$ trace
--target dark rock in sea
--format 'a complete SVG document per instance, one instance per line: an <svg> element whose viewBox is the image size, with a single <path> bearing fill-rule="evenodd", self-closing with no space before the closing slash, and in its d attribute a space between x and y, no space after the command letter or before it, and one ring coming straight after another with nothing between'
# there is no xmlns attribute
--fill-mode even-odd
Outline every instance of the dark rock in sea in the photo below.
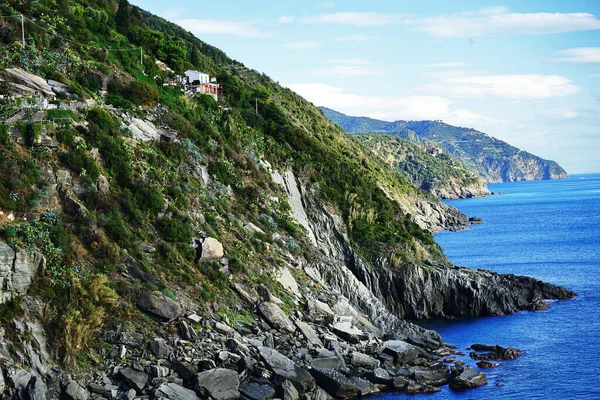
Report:
<svg viewBox="0 0 600 400"><path fill-rule="evenodd" d="M472 352L468 355L473 359L478 360L510 360L519 357L521 354L521 350L510 347L506 348L498 345L493 346L480 344L475 344L470 347L476 352ZM482 351L486 353L477 353Z"/></svg>
<svg viewBox="0 0 600 400"><path fill-rule="evenodd" d="M469 223L473 225L474 224L483 224L483 219L478 217L470 217L468 220Z"/></svg>
<svg viewBox="0 0 600 400"><path fill-rule="evenodd" d="M460 370L457 370L455 374L450 377L449 385L451 389L459 390L468 389L478 387L487 384L487 379L486 375L479 371L469 366L466 366Z"/></svg>
<svg viewBox="0 0 600 400"><path fill-rule="evenodd" d="M498 367L501 364L488 361L478 361L476 364L479 368L486 369Z"/></svg>

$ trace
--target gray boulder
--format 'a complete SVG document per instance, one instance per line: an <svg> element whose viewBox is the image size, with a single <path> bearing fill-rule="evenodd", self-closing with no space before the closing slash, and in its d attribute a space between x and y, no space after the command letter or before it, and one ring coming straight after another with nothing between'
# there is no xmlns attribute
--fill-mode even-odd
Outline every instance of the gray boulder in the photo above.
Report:
<svg viewBox="0 0 600 400"><path fill-rule="evenodd" d="M164 383L158 387L154 393L156 398L165 398L169 400L200 400L194 391L184 388L174 383Z"/></svg>
<svg viewBox="0 0 600 400"><path fill-rule="evenodd" d="M400 340L389 340L383 343L383 352L392 355L397 363L405 364L410 362L422 355L422 351L415 346L407 342Z"/></svg>
<svg viewBox="0 0 600 400"><path fill-rule="evenodd" d="M33 376L29 381L25 390L25 398L29 400L46 400L46 396L48 389L46 385L43 380L35 376Z"/></svg>
<svg viewBox="0 0 600 400"><path fill-rule="evenodd" d="M272 399L275 395L275 391L271 384L266 382L251 381L242 386L240 391L243 396L248 399L255 400L267 400Z"/></svg>
<svg viewBox="0 0 600 400"><path fill-rule="evenodd" d="M280 307L273 303L269 302L263 302L258 307L261 314L267 321L270 325L277 329L281 329L285 330L289 332L293 332L297 329L295 326L281 309Z"/></svg>
<svg viewBox="0 0 600 400"><path fill-rule="evenodd" d="M164 295L156 295L145 291L140 297L136 305L142 310L167 320L172 320L183 315L183 310L179 304Z"/></svg>
<svg viewBox="0 0 600 400"><path fill-rule="evenodd" d="M163 358L167 358L168 356L171 352L171 347L167 344L166 340L157 338L152 340L149 345L152 352L156 357Z"/></svg>
<svg viewBox="0 0 600 400"><path fill-rule="evenodd" d="M380 366L380 361L368 355L356 351L352 353L351 360L351 364L357 367L375 368Z"/></svg>
<svg viewBox="0 0 600 400"><path fill-rule="evenodd" d="M70 381L65 389L64 393L65 397L69 400L88 400L89 394L87 390L79 385L76 381Z"/></svg>
<svg viewBox="0 0 600 400"><path fill-rule="evenodd" d="M236 399L241 395L238 389L240 383L238 373L232 370L221 368L214 369L202 372L196 375L195 384L195 389L205 397L209 397L215 400L231 400Z"/></svg>
<svg viewBox="0 0 600 400"><path fill-rule="evenodd" d="M300 396L297 390L293 384L293 383L288 380L284 380L281 384L280 391L282 400L298 400Z"/></svg>
<svg viewBox="0 0 600 400"><path fill-rule="evenodd" d="M202 250L201 259L216 259L224 257L224 252L222 244L216 239L208 237L203 240L201 248Z"/></svg>
<svg viewBox="0 0 600 400"><path fill-rule="evenodd" d="M129 386L133 389L139 394L140 394L147 384L149 378L147 374L143 372L137 371L130 368L126 368L122 370L121 369L120 373Z"/></svg>
<svg viewBox="0 0 600 400"><path fill-rule="evenodd" d="M323 346L323 344L316 332L310 325L305 322L298 320L294 322L298 328L308 341L310 343L315 344L319 346Z"/></svg>
<svg viewBox="0 0 600 400"><path fill-rule="evenodd" d="M264 346L257 346L262 359L277 376L282 380L286 379L292 382L296 388L301 393L311 392L315 387L315 381L311 374L302 368L298 366L291 360L275 350Z"/></svg>
<svg viewBox="0 0 600 400"><path fill-rule="evenodd" d="M364 332L356 327L352 325L351 321L342 321L336 322L333 326L333 330L335 334L341 338L350 342L357 343L363 340L368 339L368 335Z"/></svg>
<svg viewBox="0 0 600 400"><path fill-rule="evenodd" d="M315 379L318 385L333 397L348 398L355 397L361 393L361 389L356 382L339 371L330 369L322 369L312 368L311 372Z"/></svg>

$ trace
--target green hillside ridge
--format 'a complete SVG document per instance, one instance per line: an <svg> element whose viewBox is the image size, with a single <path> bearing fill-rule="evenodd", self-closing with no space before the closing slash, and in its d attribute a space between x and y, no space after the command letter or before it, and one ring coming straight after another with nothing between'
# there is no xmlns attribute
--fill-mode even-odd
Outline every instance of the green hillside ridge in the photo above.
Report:
<svg viewBox="0 0 600 400"><path fill-rule="evenodd" d="M399 264L448 263L432 236L413 220L415 210L403 208L418 200L436 203L435 199L392 172L384 163L376 162L362 146L349 138L303 98L273 82L268 76L249 69L175 25L121 1L80 1L4 2L0 8L0 15L26 15L27 48L14 41L19 37L19 19L5 19L0 55L5 68L18 67L65 84L73 94L59 94L58 99L73 101L94 100L97 105L73 111L72 122L45 125L30 123L0 127L0 208L5 215L17 215L16 222L2 221L3 238L13 247L41 251L49 261L36 291L53 310L49 322L57 355L70 363L100 336L91 333L125 321L140 323L134 300L146 289L172 293L172 287L196 287L193 300L217 302L234 310L228 280L273 282L265 270L282 263L288 252L301 255L309 248L301 226L294 222L284 201L281 187L272 183L270 173L260 162L267 159L280 171L291 169L317 196L340 212L356 249L367 258L390 257ZM160 86L173 75L158 68L155 59L163 60L178 74L191 67L212 74L224 88L220 105L207 96L188 97L178 88ZM230 278L224 275L211 263L194 264L193 236L217 237L228 251ZM177 133L177 140L138 144L126 127L133 117L145 119ZM69 295L75 290L88 293L99 281L96 276L109 283L104 296L91 296L82 304ZM214 184L207 187L198 171L204 165ZM132 268L147 278L132 280L121 274ZM250 234L241 229L250 221L264 233ZM144 47L143 66L139 62L138 45ZM7 112L17 103L4 103ZM114 308L116 297L121 298L119 307Z"/></svg>
<svg viewBox="0 0 600 400"><path fill-rule="evenodd" d="M381 134L357 134L356 139L380 157L397 172L414 185L433 194L439 198L446 199L466 198L483 196L489 193L481 178L468 170L460 163L443 152L439 152L440 148L432 147L430 152L418 145L396 136Z"/></svg>
<svg viewBox="0 0 600 400"><path fill-rule="evenodd" d="M488 183L548 179L561 179L569 176L555 161L546 160L512 146L505 142L471 128L457 127L438 121L401 121L388 122L365 117L353 117L324 107L320 107L326 116L349 133L372 133L394 135L421 145L433 144L442 148L444 152L455 158L471 171L476 173Z"/></svg>

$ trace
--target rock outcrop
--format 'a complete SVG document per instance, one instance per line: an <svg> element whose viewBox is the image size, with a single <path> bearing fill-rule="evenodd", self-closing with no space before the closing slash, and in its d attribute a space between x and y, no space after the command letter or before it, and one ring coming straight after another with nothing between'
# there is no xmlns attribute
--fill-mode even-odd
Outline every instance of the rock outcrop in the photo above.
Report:
<svg viewBox="0 0 600 400"><path fill-rule="evenodd" d="M6 242L0 241L0 304L4 303L17 295L22 295L26 293L34 278L45 266L45 259L39 252L29 252L22 249L15 252Z"/></svg>

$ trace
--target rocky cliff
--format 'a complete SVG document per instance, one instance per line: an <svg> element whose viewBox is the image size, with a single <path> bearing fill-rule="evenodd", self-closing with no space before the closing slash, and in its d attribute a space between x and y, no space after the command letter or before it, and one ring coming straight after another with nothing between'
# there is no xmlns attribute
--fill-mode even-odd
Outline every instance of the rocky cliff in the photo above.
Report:
<svg viewBox="0 0 600 400"><path fill-rule="evenodd" d="M382 318L381 305L396 317L404 319L421 319L488 316L510 314L522 310L541 309L545 307L544 299L569 299L575 296L574 292L529 277L499 274L491 271L425 263L420 265L394 264L389 259L381 258L375 263L369 263L354 252L347 239L341 219L317 201L307 192L303 190L303 202L306 206L310 227L317 239L319 246L330 259L326 262L313 264L327 283L353 300L358 307L377 321ZM376 298L377 302L361 299L361 293L368 293L368 298ZM357 290L355 280L360 283L361 290ZM385 327L386 322L379 322L380 326Z"/></svg>

